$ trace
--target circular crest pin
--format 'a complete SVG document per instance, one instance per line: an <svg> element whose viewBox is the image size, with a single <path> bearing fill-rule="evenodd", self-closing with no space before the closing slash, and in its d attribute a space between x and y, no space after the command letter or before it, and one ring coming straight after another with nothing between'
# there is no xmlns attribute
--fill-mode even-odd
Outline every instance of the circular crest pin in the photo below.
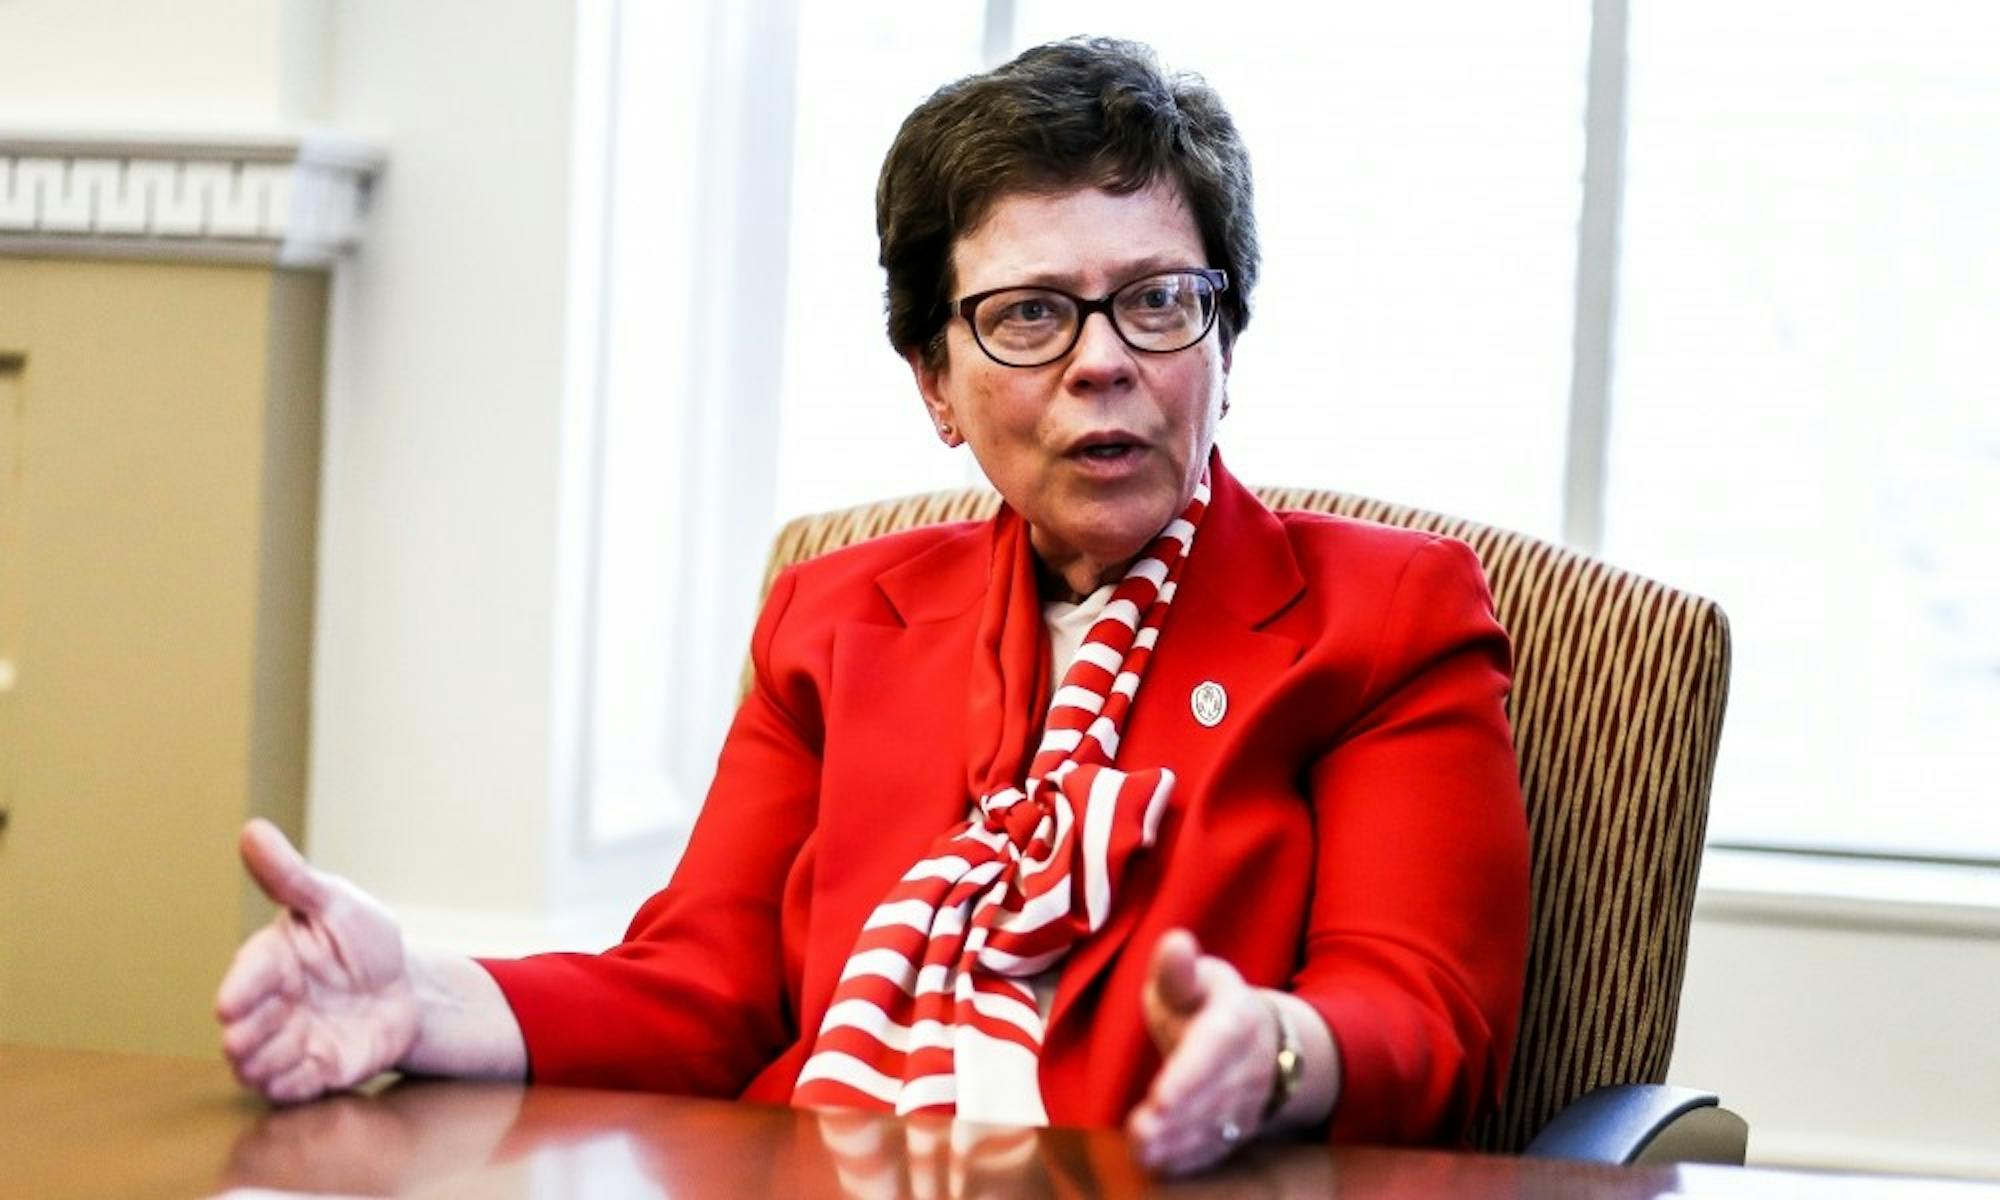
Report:
<svg viewBox="0 0 2000 1200"><path fill-rule="evenodd" d="M1205 727L1213 728L1223 720L1227 710L1227 695L1221 685L1211 680L1198 684L1192 691L1190 700L1192 714L1197 722Z"/></svg>

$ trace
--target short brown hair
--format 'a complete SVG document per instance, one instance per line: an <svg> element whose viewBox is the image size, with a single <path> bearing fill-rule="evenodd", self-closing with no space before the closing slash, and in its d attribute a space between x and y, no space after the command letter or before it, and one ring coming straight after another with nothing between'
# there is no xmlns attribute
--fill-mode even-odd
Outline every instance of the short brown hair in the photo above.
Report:
<svg viewBox="0 0 2000 1200"><path fill-rule="evenodd" d="M1247 324L1259 263L1248 153L1219 96L1196 75L1164 73L1151 49L1135 42L1093 37L1044 44L987 73L971 76L941 88L906 118L882 166L876 197L879 260L885 272L889 340L900 354L921 347L932 366L942 364L943 336L953 287L952 248L1008 192L1055 191L1089 185L1125 194L1164 180L1177 184L1195 220L1209 263L1227 272L1230 286L1221 294L1220 337L1225 350Z"/></svg>

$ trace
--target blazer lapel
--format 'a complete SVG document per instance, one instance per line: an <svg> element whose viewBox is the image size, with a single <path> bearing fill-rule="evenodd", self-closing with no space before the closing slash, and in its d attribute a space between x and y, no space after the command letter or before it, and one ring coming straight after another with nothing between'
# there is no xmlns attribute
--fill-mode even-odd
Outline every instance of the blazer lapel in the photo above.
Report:
<svg viewBox="0 0 2000 1200"><path fill-rule="evenodd" d="M836 975L868 915L896 880L967 810L964 781L965 701L971 654L991 554L991 525L979 525L954 534L875 578L883 605L878 618L845 621L835 628L814 888L814 929L814 943L833 946L831 969Z"/></svg>

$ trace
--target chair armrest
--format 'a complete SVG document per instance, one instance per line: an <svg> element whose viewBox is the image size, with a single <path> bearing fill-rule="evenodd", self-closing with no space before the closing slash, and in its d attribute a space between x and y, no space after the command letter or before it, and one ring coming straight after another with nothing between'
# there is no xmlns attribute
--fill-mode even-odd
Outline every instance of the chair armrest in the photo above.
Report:
<svg viewBox="0 0 2000 1200"><path fill-rule="evenodd" d="M1709 1092L1651 1084L1601 1086L1574 1101L1559 1113L1523 1151L1523 1155L1615 1164L1670 1162L1700 1162L1742 1165L1747 1149L1747 1125L1738 1115L1719 1106L1718 1097Z"/></svg>

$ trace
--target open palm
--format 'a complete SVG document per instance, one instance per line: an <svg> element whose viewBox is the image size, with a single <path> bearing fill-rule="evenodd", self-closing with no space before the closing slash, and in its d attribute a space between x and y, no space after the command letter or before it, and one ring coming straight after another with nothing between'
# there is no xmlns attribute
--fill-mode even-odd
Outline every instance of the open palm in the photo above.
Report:
<svg viewBox="0 0 2000 1200"><path fill-rule="evenodd" d="M384 907L346 880L314 870L275 827L261 820L246 825L240 841L244 863L260 887L282 910L239 949L219 988L215 1009L223 1027L223 1049L240 1081L279 1103L297 1102L356 1084L400 1060L415 1040L419 1012L399 927Z"/></svg>

